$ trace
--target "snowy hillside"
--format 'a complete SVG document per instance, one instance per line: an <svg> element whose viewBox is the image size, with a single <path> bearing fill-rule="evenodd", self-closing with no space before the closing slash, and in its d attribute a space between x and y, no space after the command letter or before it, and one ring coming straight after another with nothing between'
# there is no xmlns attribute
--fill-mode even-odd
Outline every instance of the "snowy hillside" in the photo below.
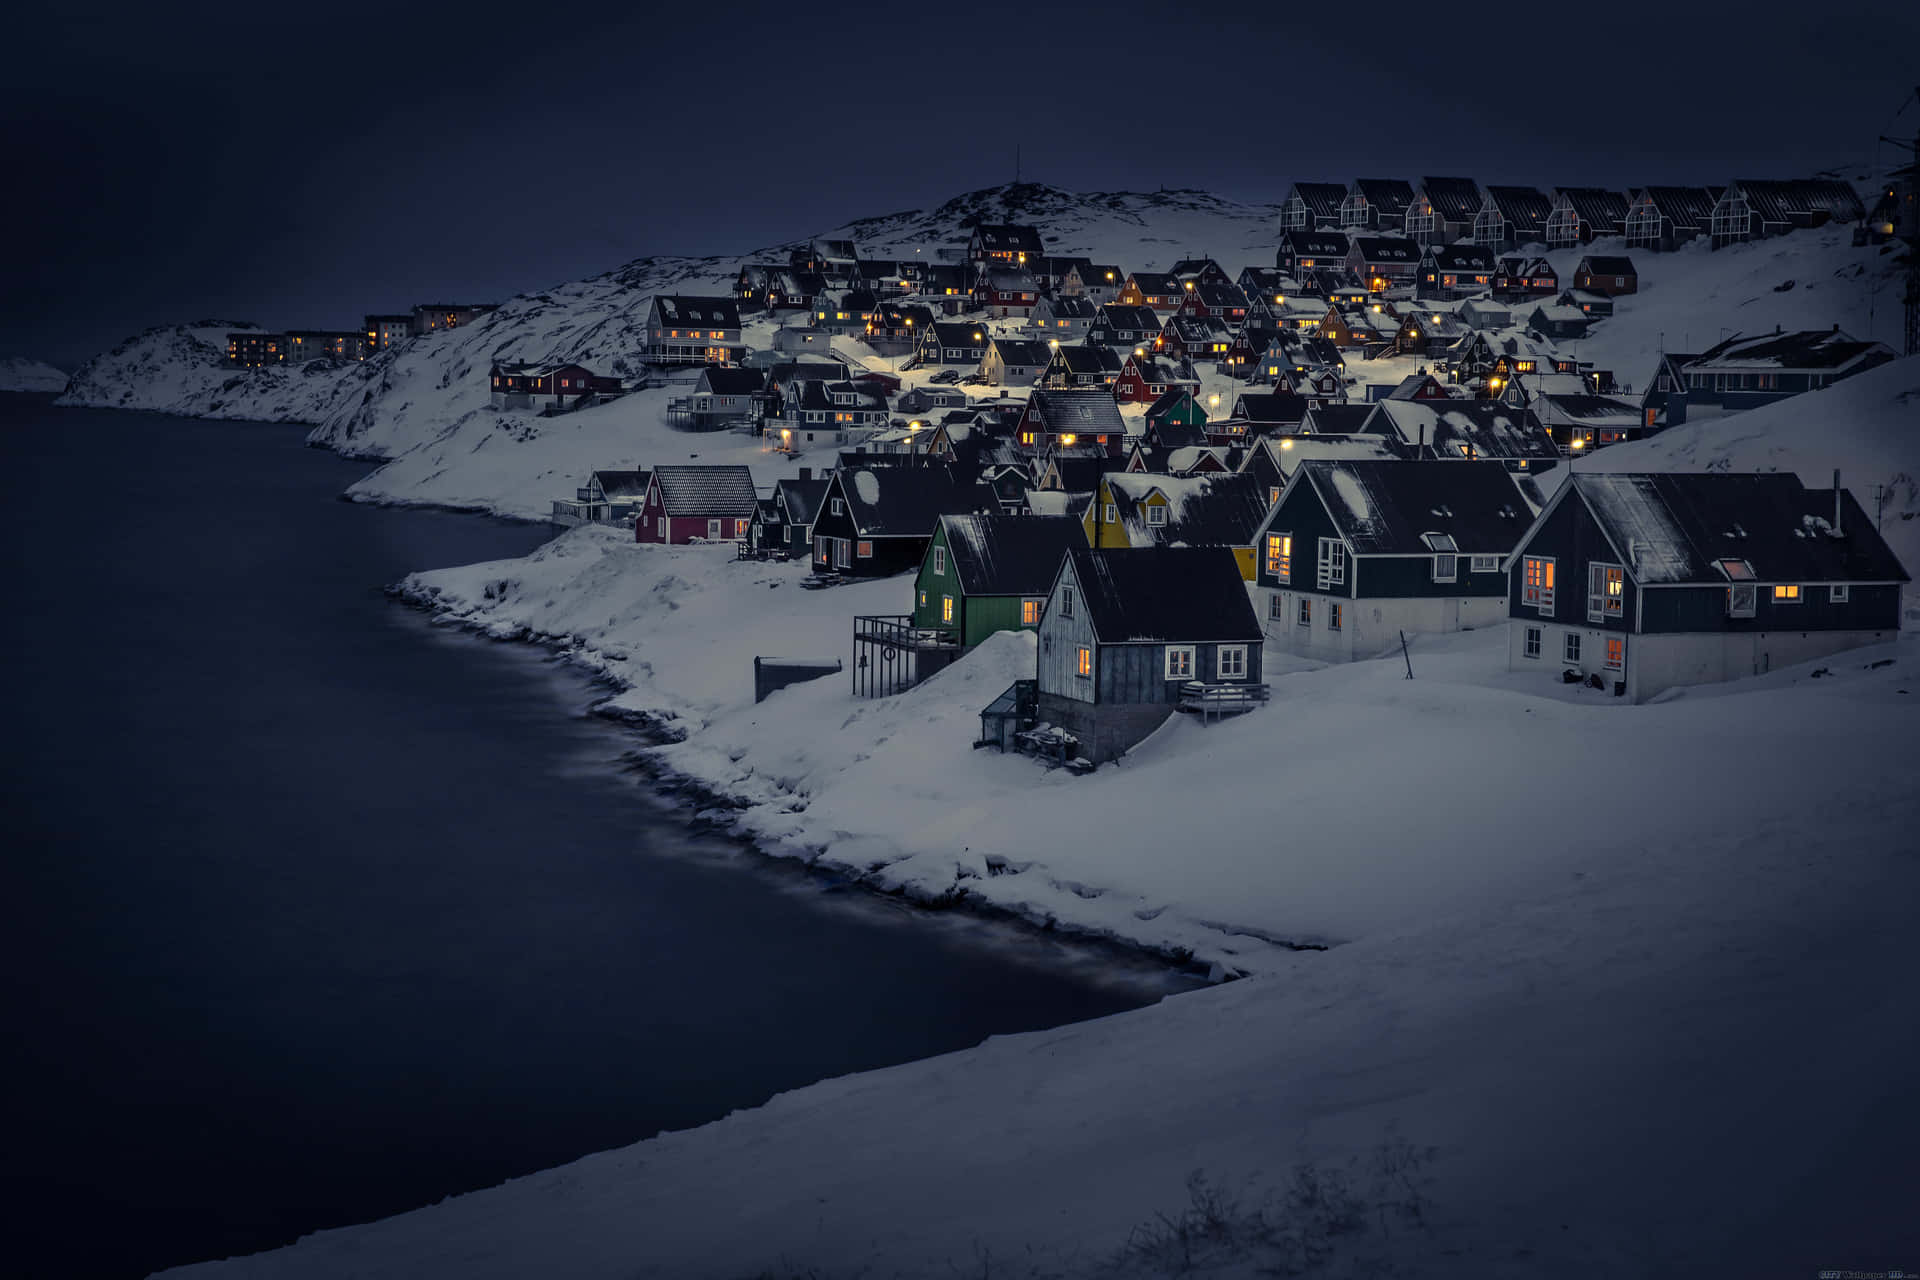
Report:
<svg viewBox="0 0 1920 1280"><path fill-rule="evenodd" d="M40 361L22 357L0 358L0 392L29 392L36 393L61 392L67 385L69 376L56 368Z"/></svg>

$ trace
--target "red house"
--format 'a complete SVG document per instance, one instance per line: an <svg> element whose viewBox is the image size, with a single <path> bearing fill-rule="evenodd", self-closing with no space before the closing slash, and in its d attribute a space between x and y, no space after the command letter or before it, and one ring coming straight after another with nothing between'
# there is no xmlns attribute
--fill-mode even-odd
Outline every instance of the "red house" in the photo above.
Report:
<svg viewBox="0 0 1920 1280"><path fill-rule="evenodd" d="M1183 378L1169 362L1152 356L1129 355L1112 390L1117 403L1132 403L1151 404L1175 386L1197 386L1194 380Z"/></svg>
<svg viewBox="0 0 1920 1280"><path fill-rule="evenodd" d="M745 465L680 466L654 467L635 525L636 541L681 545L694 541L736 541L746 539L757 502L750 470Z"/></svg>

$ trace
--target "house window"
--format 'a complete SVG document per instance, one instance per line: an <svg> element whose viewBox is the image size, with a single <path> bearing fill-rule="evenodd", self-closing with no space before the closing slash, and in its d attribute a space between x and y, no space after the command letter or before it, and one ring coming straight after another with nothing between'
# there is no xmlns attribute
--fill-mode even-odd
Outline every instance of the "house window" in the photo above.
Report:
<svg viewBox="0 0 1920 1280"><path fill-rule="evenodd" d="M1167 522L1167 508L1163 505L1149 505L1146 509L1148 526L1164 526Z"/></svg>
<svg viewBox="0 0 1920 1280"><path fill-rule="evenodd" d="M1344 584L1346 579L1346 547L1341 540L1323 537L1318 540L1318 587L1323 590Z"/></svg>
<svg viewBox="0 0 1920 1280"><path fill-rule="evenodd" d="M1437 583L1449 583L1457 580L1457 554L1435 554L1432 559L1432 580Z"/></svg>
<svg viewBox="0 0 1920 1280"><path fill-rule="evenodd" d="M872 542L863 540L857 544L857 555L861 558L871 558L873 553L873 546Z"/></svg>
<svg viewBox="0 0 1920 1280"><path fill-rule="evenodd" d="M1587 602L1587 613L1589 620L1599 622L1622 617L1624 600L1624 572L1622 567L1600 563L1594 563L1589 565L1589 586Z"/></svg>
<svg viewBox="0 0 1920 1280"><path fill-rule="evenodd" d="M937 575L945 575L946 549L941 546L935 546L932 553L933 561L933 572Z"/></svg>
<svg viewBox="0 0 1920 1280"><path fill-rule="evenodd" d="M1577 665L1581 659L1581 633L1570 631L1564 634L1563 647L1563 657L1565 662Z"/></svg>
<svg viewBox="0 0 1920 1280"><path fill-rule="evenodd" d="M1304 627L1311 627L1311 599L1303 598L1298 601L1297 625Z"/></svg>
<svg viewBox="0 0 1920 1280"><path fill-rule="evenodd" d="M1247 647L1243 645L1222 645L1217 652L1217 677L1222 680L1238 680L1245 679L1247 675Z"/></svg>
<svg viewBox="0 0 1920 1280"><path fill-rule="evenodd" d="M851 566L851 540L843 538L833 538L835 554L835 566L843 568Z"/></svg>
<svg viewBox="0 0 1920 1280"><path fill-rule="evenodd" d="M1040 620L1042 601L1036 597L1022 600L1021 613L1021 621L1023 626L1037 626Z"/></svg>
<svg viewBox="0 0 1920 1280"><path fill-rule="evenodd" d="M1117 509L1116 504L1110 503L1104 505L1104 514L1103 518L1105 523L1112 524L1117 521Z"/></svg>
<svg viewBox="0 0 1920 1280"><path fill-rule="evenodd" d="M1165 651L1165 678L1170 680L1177 679L1192 679L1194 674L1194 657L1195 651L1193 646L1170 646Z"/></svg>
<svg viewBox="0 0 1920 1280"><path fill-rule="evenodd" d="M1075 617L1075 597L1074 587L1064 585L1061 589L1061 617Z"/></svg>
<svg viewBox="0 0 1920 1280"><path fill-rule="evenodd" d="M736 537L744 538L748 535L750 522L748 519L736 519Z"/></svg>
<svg viewBox="0 0 1920 1280"><path fill-rule="evenodd" d="M838 516L844 515L844 501L840 498L834 498L831 503L831 511L833 515Z"/></svg>
<svg viewBox="0 0 1920 1280"><path fill-rule="evenodd" d="M656 530L657 536L664 540L668 539L668 519L664 516L656 518Z"/></svg>
<svg viewBox="0 0 1920 1280"><path fill-rule="evenodd" d="M1751 618L1757 615L1757 586L1751 583L1737 584L1728 587L1727 612L1730 617L1741 618Z"/></svg>
<svg viewBox="0 0 1920 1280"><path fill-rule="evenodd" d="M1339 603L1329 601L1328 631L1342 631L1343 617L1343 606Z"/></svg>
<svg viewBox="0 0 1920 1280"><path fill-rule="evenodd" d="M1549 557L1525 557L1523 565L1522 604L1534 606L1542 614L1552 614L1554 599L1554 559Z"/></svg>
<svg viewBox="0 0 1920 1280"><path fill-rule="evenodd" d="M1802 587L1797 584L1777 584L1772 587L1772 599L1775 604L1800 604L1803 599Z"/></svg>
<svg viewBox="0 0 1920 1280"><path fill-rule="evenodd" d="M923 589L918 592L918 603L920 607L925 608L928 602L928 592Z"/></svg>
<svg viewBox="0 0 1920 1280"><path fill-rule="evenodd" d="M1624 647L1625 641L1623 637L1610 636L1605 639L1605 664L1608 669L1617 670L1623 669L1624 661Z"/></svg>
<svg viewBox="0 0 1920 1280"><path fill-rule="evenodd" d="M1269 619L1278 622L1285 622L1285 598L1280 592L1274 592L1269 595Z"/></svg>
<svg viewBox="0 0 1920 1280"><path fill-rule="evenodd" d="M1527 627L1524 631L1524 656L1529 659L1537 659L1541 656L1542 642L1542 629L1538 627Z"/></svg>
<svg viewBox="0 0 1920 1280"><path fill-rule="evenodd" d="M1267 539L1267 569L1278 581L1285 583L1290 581L1291 542L1291 534L1270 534Z"/></svg>
<svg viewBox="0 0 1920 1280"><path fill-rule="evenodd" d="M946 623L952 623L954 619L954 597L950 595L942 595L942 621Z"/></svg>
<svg viewBox="0 0 1920 1280"><path fill-rule="evenodd" d="M1472 573L1486 573L1497 572L1500 567L1500 557L1496 555L1475 555L1471 557L1470 568Z"/></svg>
<svg viewBox="0 0 1920 1280"><path fill-rule="evenodd" d="M1077 651L1077 663L1076 674L1081 677L1091 677L1091 649L1085 646L1080 646Z"/></svg>
<svg viewBox="0 0 1920 1280"><path fill-rule="evenodd" d="M1850 584L1834 584L1829 587L1829 593L1830 603L1845 603L1849 601L1850 589Z"/></svg>

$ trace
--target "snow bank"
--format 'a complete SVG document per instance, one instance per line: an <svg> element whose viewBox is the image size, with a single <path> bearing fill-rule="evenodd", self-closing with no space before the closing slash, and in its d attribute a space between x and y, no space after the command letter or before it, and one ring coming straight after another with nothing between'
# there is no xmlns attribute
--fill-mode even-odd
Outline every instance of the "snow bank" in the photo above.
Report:
<svg viewBox="0 0 1920 1280"><path fill-rule="evenodd" d="M70 378L58 369L41 361L20 357L0 358L0 392L55 393L64 391Z"/></svg>

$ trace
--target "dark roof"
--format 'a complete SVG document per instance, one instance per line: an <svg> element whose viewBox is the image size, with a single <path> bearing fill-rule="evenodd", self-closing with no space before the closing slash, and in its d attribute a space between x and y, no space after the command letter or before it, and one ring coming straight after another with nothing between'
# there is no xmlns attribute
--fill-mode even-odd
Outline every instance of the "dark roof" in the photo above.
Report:
<svg viewBox="0 0 1920 1280"><path fill-rule="evenodd" d="M1391 216L1403 213L1415 198L1414 190L1408 182L1398 179L1357 179L1353 185L1372 207L1381 213Z"/></svg>
<svg viewBox="0 0 1920 1280"><path fill-rule="evenodd" d="M1169 317L1161 332L1176 334L1183 343L1191 344L1207 342L1219 338L1232 336L1232 327L1224 317L1210 314L1205 316L1177 315Z"/></svg>
<svg viewBox="0 0 1920 1280"><path fill-rule="evenodd" d="M1469 178L1427 176L1421 179L1420 190L1426 196L1441 219L1452 222L1471 222L1481 206L1482 194L1477 183Z"/></svg>
<svg viewBox="0 0 1920 1280"><path fill-rule="evenodd" d="M1268 392L1246 391L1237 396L1234 413L1255 424L1297 424L1303 419L1308 405L1307 398L1288 392Z"/></svg>
<svg viewBox="0 0 1920 1280"><path fill-rule="evenodd" d="M665 320L672 323L718 326L722 328L739 328L740 324L737 301L730 297L708 297L677 295L657 295L654 300Z"/></svg>
<svg viewBox="0 0 1920 1280"><path fill-rule="evenodd" d="M1466 273L1480 272L1491 273L1495 266L1495 255L1489 246L1464 243L1432 246L1427 251L1438 269L1449 272Z"/></svg>
<svg viewBox="0 0 1920 1280"><path fill-rule="evenodd" d="M1621 255L1589 255L1581 260L1576 273L1582 268L1595 275L1625 276L1638 275L1629 257Z"/></svg>
<svg viewBox="0 0 1920 1280"><path fill-rule="evenodd" d="M988 250L1006 252L1023 252L1036 257L1044 253L1040 233L1036 227L1014 224L983 224L975 227L973 233Z"/></svg>
<svg viewBox="0 0 1920 1280"><path fill-rule="evenodd" d="M1589 187L1565 187L1557 189L1559 197L1564 198L1580 217L1598 235L1611 235L1620 233L1628 211L1628 201L1624 194L1606 189Z"/></svg>
<svg viewBox="0 0 1920 1280"><path fill-rule="evenodd" d="M1091 299L1080 295L1067 295L1049 298L1046 304L1051 315L1057 318L1092 319L1099 308Z"/></svg>
<svg viewBox="0 0 1920 1280"><path fill-rule="evenodd" d="M749 467L742 465L664 465L654 468L653 477L660 487L664 510L668 516L706 517L751 517L755 508L755 491Z"/></svg>
<svg viewBox="0 0 1920 1280"><path fill-rule="evenodd" d="M1819 215L1825 215L1833 221L1855 221L1864 216L1865 210L1856 191L1847 182L1821 179L1768 180L1738 179L1735 184L1745 194L1750 208L1766 222L1791 222L1796 217L1810 220Z"/></svg>
<svg viewBox="0 0 1920 1280"><path fill-rule="evenodd" d="M1559 459L1558 448L1532 411L1493 400L1447 400L1441 401L1383 400L1373 407L1405 444L1421 443L1442 459Z"/></svg>
<svg viewBox="0 0 1920 1280"><path fill-rule="evenodd" d="M1347 188L1339 183L1296 182L1290 189L1288 198L1299 197L1306 206L1316 217L1337 218L1341 204L1347 193Z"/></svg>
<svg viewBox="0 0 1920 1280"><path fill-rule="evenodd" d="M1090 493L1096 488L1102 475L1124 466L1124 461L1103 454L1098 456L1074 456L1056 452L1048 461L1048 467L1057 471L1062 491Z"/></svg>
<svg viewBox="0 0 1920 1280"><path fill-rule="evenodd" d="M990 337L984 326L977 322L936 322L930 327L938 344L943 347L977 347L984 351Z"/></svg>
<svg viewBox="0 0 1920 1280"><path fill-rule="evenodd" d="M1124 359L1118 351L1110 347L1079 344L1063 344L1055 350L1055 355L1066 370L1073 375L1113 374L1117 376L1124 367Z"/></svg>
<svg viewBox="0 0 1920 1280"><path fill-rule="evenodd" d="M1226 547L1161 547L1110 551L1076 547L1067 552L1097 638L1105 644L1217 641L1259 643L1263 634L1248 597L1235 554Z"/></svg>
<svg viewBox="0 0 1920 1280"><path fill-rule="evenodd" d="M603 494L609 501L643 497L647 489L650 473L645 470L601 470L593 472L593 477L599 481Z"/></svg>
<svg viewBox="0 0 1920 1280"><path fill-rule="evenodd" d="M1135 272L1130 278L1143 296L1154 296L1183 293L1180 280L1171 273L1153 272Z"/></svg>
<svg viewBox="0 0 1920 1280"><path fill-rule="evenodd" d="M1245 308L1248 304L1248 299L1244 291L1236 284L1210 280L1195 283L1192 289L1186 291L1190 297L1198 297L1203 304L1210 308L1219 309Z"/></svg>
<svg viewBox="0 0 1920 1280"><path fill-rule="evenodd" d="M1820 582L1907 581L1907 573L1849 492L1842 490L1841 536L1833 536L1834 489L1806 489L1794 473L1599 473L1582 471L1568 479L1568 487L1583 500L1638 583L1725 584L1728 580L1716 565L1725 558L1748 561L1758 582Z"/></svg>
<svg viewBox="0 0 1920 1280"><path fill-rule="evenodd" d="M930 536L940 516L994 508L997 502L992 492L971 484L962 484L947 466L856 465L838 470L831 480L848 502L848 509L861 533L870 536Z"/></svg>
<svg viewBox="0 0 1920 1280"><path fill-rule="evenodd" d="M1708 224L1712 210L1720 198L1723 188L1668 186L1650 186L1640 189L1651 201L1661 216L1673 222L1677 230L1704 228Z"/></svg>
<svg viewBox="0 0 1920 1280"><path fill-rule="evenodd" d="M1057 390L1035 390L1030 398L1028 410L1030 416L1041 424L1049 434L1125 434L1125 423L1111 393L1103 388Z"/></svg>
<svg viewBox="0 0 1920 1280"><path fill-rule="evenodd" d="M1545 223L1551 211L1552 201L1536 188L1520 186L1490 186L1484 188L1488 197L1511 226L1515 234L1524 238L1528 233L1536 238L1544 233Z"/></svg>
<svg viewBox="0 0 1920 1280"><path fill-rule="evenodd" d="M1836 327L1832 329L1795 331L1756 335L1736 335L1721 342L1685 363L1688 369L1836 370L1851 364L1866 354L1884 351L1891 357L1892 350L1877 342L1855 340Z"/></svg>
<svg viewBox="0 0 1920 1280"><path fill-rule="evenodd" d="M1003 365L1041 367L1049 362L1050 348L1042 341L996 337L991 340L990 346L998 350Z"/></svg>
<svg viewBox="0 0 1920 1280"><path fill-rule="evenodd" d="M796 524L810 525L816 517L829 485L829 478L823 477L804 479L790 478L777 481L776 490L784 499L789 518Z"/></svg>
<svg viewBox="0 0 1920 1280"><path fill-rule="evenodd" d="M1421 247L1412 239L1378 236L1358 236L1353 240L1364 262L1418 263L1421 256Z"/></svg>
<svg viewBox="0 0 1920 1280"><path fill-rule="evenodd" d="M970 595L1044 595L1049 592L1068 550L1087 545L1081 522L1068 516L996 515L946 515L941 518L955 570L964 591Z"/></svg>
<svg viewBox="0 0 1920 1280"><path fill-rule="evenodd" d="M1157 314L1152 308L1140 305L1110 303L1102 305L1098 314L1104 318L1109 327L1117 329L1142 330L1151 330L1159 328L1161 322Z"/></svg>
<svg viewBox="0 0 1920 1280"><path fill-rule="evenodd" d="M1317 434L1349 434L1359 432L1364 422L1373 413L1375 405L1369 404L1328 404L1309 409L1312 430Z"/></svg>
<svg viewBox="0 0 1920 1280"><path fill-rule="evenodd" d="M764 369L710 365L703 372L703 378L711 393L725 395L750 395L763 389L767 379Z"/></svg>
<svg viewBox="0 0 1920 1280"><path fill-rule="evenodd" d="M1290 230L1281 236L1281 248L1297 256L1330 257L1344 257L1351 247L1348 238L1343 232L1307 230Z"/></svg>
<svg viewBox="0 0 1920 1280"><path fill-rule="evenodd" d="M1307 478L1343 538L1357 555L1422 554L1436 549L1424 538L1428 532L1449 535L1459 554L1508 554L1532 525L1533 511L1520 488L1501 462L1455 463L1440 461L1308 460L1301 463L1298 472Z"/></svg>
<svg viewBox="0 0 1920 1280"><path fill-rule="evenodd" d="M1250 546L1268 510L1265 490L1254 475L1228 472L1212 472L1189 476L1115 471L1106 476L1108 490L1136 547L1147 537L1159 545L1216 546ZM1169 499L1168 521L1161 525L1148 524L1140 510L1150 493L1157 489Z"/></svg>

